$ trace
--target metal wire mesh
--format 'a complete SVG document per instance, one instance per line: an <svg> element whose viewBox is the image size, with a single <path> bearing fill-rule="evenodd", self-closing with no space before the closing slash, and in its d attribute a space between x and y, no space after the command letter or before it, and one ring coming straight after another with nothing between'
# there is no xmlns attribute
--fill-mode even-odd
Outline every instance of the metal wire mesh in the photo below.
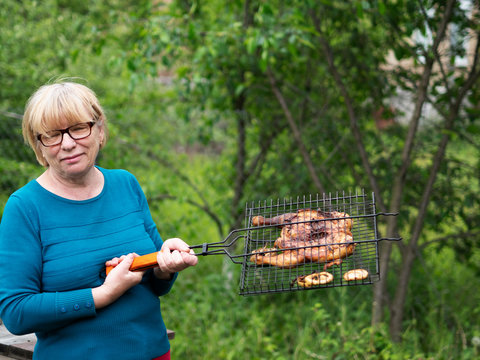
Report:
<svg viewBox="0 0 480 360"><path fill-rule="evenodd" d="M370 198L362 191L360 193L350 194L319 195L293 199L253 203L246 208L245 224L246 226L244 254L242 261L242 273L240 281L240 294L245 295L310 289L370 284L379 279L378 252L378 240L377 236L375 202L373 192ZM275 242L281 235L281 226L252 226L252 219L256 216L262 216L266 218L273 218L283 214L296 212L300 209L318 209L325 212L339 212L348 214L347 218L353 221L351 232L353 237L354 249L353 253L345 258L340 263L325 269L325 262L302 262L296 266L289 268L253 263L250 257L261 248L273 248ZM299 285L296 281L299 277L326 271L333 275L333 280L325 284L315 285L307 288ZM346 281L343 276L347 272L355 269L363 269L368 271L368 276L361 280Z"/></svg>

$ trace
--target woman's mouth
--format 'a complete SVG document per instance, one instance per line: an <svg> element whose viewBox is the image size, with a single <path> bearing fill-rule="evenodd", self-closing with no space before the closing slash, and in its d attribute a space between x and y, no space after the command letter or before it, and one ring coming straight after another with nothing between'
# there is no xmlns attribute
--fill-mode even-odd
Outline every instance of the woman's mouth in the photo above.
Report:
<svg viewBox="0 0 480 360"><path fill-rule="evenodd" d="M73 163L77 162L79 158L80 158L82 154L79 154L75 155L63 158L63 161L67 163Z"/></svg>

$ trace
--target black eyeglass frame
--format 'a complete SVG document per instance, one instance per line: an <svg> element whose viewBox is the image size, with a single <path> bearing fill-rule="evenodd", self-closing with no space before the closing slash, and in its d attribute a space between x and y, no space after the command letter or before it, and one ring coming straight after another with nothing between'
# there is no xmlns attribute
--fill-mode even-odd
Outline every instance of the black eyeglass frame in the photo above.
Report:
<svg viewBox="0 0 480 360"><path fill-rule="evenodd" d="M41 144L46 147L50 147L55 146L61 143L62 143L64 134L67 133L72 139L76 140L80 140L86 138L91 135L91 131L92 127L96 124L96 121L91 121L89 122L84 123L88 125L89 125L89 132L87 135L79 137L75 137L70 133L70 129L83 123L78 123L64 129L52 130L53 131L57 131L61 133L60 141L57 143L50 145L43 144L42 137L43 134L38 134L37 136L38 142L39 140Z"/></svg>

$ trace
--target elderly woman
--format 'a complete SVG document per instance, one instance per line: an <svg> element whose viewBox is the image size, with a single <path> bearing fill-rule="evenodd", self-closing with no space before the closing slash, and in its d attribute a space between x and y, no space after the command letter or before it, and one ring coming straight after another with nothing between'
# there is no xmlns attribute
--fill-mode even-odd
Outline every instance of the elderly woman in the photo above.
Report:
<svg viewBox="0 0 480 360"><path fill-rule="evenodd" d="M38 338L33 359L126 359L131 360L170 359L170 347L165 326L161 314L159 297L169 292L179 271L196 264L198 260L186 243L179 239L162 240L152 219L145 196L135 177L125 170L108 170L95 165L96 156L107 141L107 119L94 93L84 85L68 82L44 85L28 100L23 121L23 134L45 170L42 174L11 195L4 209L0 231L0 316L8 329L15 334L35 332ZM158 251L158 267L142 272L133 272L129 269L136 254L146 254ZM106 276L104 271L107 265L115 268Z"/></svg>

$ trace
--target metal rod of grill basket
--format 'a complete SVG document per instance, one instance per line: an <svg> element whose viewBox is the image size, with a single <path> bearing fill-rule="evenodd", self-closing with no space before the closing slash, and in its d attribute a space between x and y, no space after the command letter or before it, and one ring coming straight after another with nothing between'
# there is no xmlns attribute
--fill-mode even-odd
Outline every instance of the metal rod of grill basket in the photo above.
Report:
<svg viewBox="0 0 480 360"><path fill-rule="evenodd" d="M229 252L228 249L229 248L236 244L239 239L245 237L241 233L250 230L247 228L243 229L238 229L231 231L229 235L221 242L209 243L204 243L200 245L194 245L190 246L190 249L202 249L202 251L194 255L200 256L213 255L227 255L233 262L237 264L243 263L235 259L243 257L246 255L234 255Z"/></svg>
<svg viewBox="0 0 480 360"><path fill-rule="evenodd" d="M363 191L361 193L312 196L288 200L247 205L245 213L245 228L232 230L223 241L190 246L190 249L201 249L195 254L199 256L214 255L226 255L236 264L242 264L240 284L240 295L246 295L324 288L340 286L365 285L378 281L380 274L378 248L378 241L398 241L402 238L378 238L377 216L395 216L397 213L377 213L375 209L375 201L373 192L370 199ZM157 266L156 258L157 252L134 258L131 270L143 270ZM243 240L243 248L237 244Z"/></svg>

